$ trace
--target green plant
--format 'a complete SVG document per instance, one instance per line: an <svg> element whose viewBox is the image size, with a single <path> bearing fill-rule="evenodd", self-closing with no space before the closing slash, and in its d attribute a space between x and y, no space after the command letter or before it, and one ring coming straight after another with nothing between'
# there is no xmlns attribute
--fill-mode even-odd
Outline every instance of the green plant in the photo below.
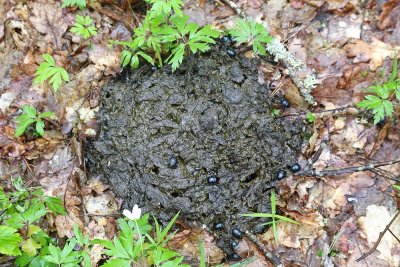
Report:
<svg viewBox="0 0 400 267"><path fill-rule="evenodd" d="M86 6L86 0L63 0L62 8L69 7L73 7L75 6L81 8L79 9L84 9Z"/></svg>
<svg viewBox="0 0 400 267"><path fill-rule="evenodd" d="M258 218L270 218L271 220L270 222L264 223L260 225L272 225L273 233L275 241L278 242L277 231L276 225L280 222L284 222L283 221L295 224L299 224L299 223L287 217L276 214L276 196L274 190L273 192L272 190L270 199L271 205L271 213L259 213L241 214L241 216L251 217Z"/></svg>
<svg viewBox="0 0 400 267"><path fill-rule="evenodd" d="M82 17L84 16L77 15L75 19L76 19L76 21L74 25L70 30L72 32L83 37L85 39L86 39L92 36L96 36L97 34L97 28L93 26L92 27L93 21L89 16Z"/></svg>
<svg viewBox="0 0 400 267"><path fill-rule="evenodd" d="M220 32L207 25L201 28L195 23L188 23L188 17L182 13L182 0L146 0L152 5L141 25L135 29L132 37L132 41L127 42L117 41L111 41L111 45L120 45L125 48L121 54L122 67L129 65L133 68L139 67L139 56L151 64L161 66L166 63L171 65L173 71L177 69L185 57L191 53L195 54L199 51L204 52L210 49L210 44L215 44L215 38L219 37Z"/></svg>
<svg viewBox="0 0 400 267"><path fill-rule="evenodd" d="M40 135L41 136L43 136L44 132L44 121L41 119L53 116L56 113L52 112L45 112L38 114L37 113L36 109L32 106L28 105L24 105L22 108L23 112L16 120L18 125L17 126L14 136L17 137L21 136L26 130L27 127L32 124L36 123L35 127L36 133Z"/></svg>
<svg viewBox="0 0 400 267"><path fill-rule="evenodd" d="M155 219L155 231L156 233L154 239L149 234L152 228L148 223L149 215L147 214L137 219L133 220L119 219L117 222L120 229L119 235L115 237L113 241L107 240L93 240L94 243L103 245L106 249L105 254L111 258L102 266L106 267L121 266L129 267L136 263L147 262L153 266L157 266L186 267L186 264L181 264L183 257L177 253L165 247L166 243L173 234L167 235L169 231L179 214L176 215L168 224L165 229L161 228Z"/></svg>
<svg viewBox="0 0 400 267"><path fill-rule="evenodd" d="M44 61L42 61L40 65L36 70L35 75L34 84L40 84L44 82L50 78L49 82L52 86L55 92L57 91L62 83L63 79L65 81L69 81L69 76L65 69L64 68L60 66L56 66L54 58L51 55L47 54L42 54Z"/></svg>
<svg viewBox="0 0 400 267"><path fill-rule="evenodd" d="M53 197L44 196L42 189L30 189L24 188L21 177L13 180L15 191L6 193L0 186L0 253L13 256L18 256L15 263L19 266L40 266L45 261L43 257L47 253L49 244L53 241L39 225L44 218L48 213L56 214L65 214L61 199Z"/></svg>
<svg viewBox="0 0 400 267"><path fill-rule="evenodd" d="M230 34L235 40L238 44L246 43L253 46L253 50L256 54L265 55L266 53L265 45L269 43L272 39L268 32L262 24L251 20L238 19L237 23L235 28L231 29L229 32Z"/></svg>
<svg viewBox="0 0 400 267"><path fill-rule="evenodd" d="M272 116L277 117L280 115L280 110L276 109L272 109L271 112Z"/></svg>
<svg viewBox="0 0 400 267"><path fill-rule="evenodd" d="M314 122L316 118L316 117L313 113L309 112L307 112L306 117L307 121L310 123Z"/></svg>
<svg viewBox="0 0 400 267"><path fill-rule="evenodd" d="M397 55L395 55L392 72L388 81L384 83L375 85L376 86L371 86L366 90L370 93L363 98L366 98L357 104L358 107L363 108L367 110L371 110L374 115L374 124L376 124L382 120L386 117L392 117L393 113L393 105L392 101L395 97L400 102L400 78L397 78Z"/></svg>

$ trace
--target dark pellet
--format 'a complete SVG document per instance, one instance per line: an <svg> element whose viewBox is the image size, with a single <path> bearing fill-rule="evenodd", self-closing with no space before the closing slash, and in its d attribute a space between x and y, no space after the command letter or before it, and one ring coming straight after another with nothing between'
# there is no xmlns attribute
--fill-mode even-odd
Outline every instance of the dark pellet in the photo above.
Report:
<svg viewBox="0 0 400 267"><path fill-rule="evenodd" d="M176 169L178 164L178 160L175 156L171 156L173 157L170 157L168 163L168 167L172 169Z"/></svg>
<svg viewBox="0 0 400 267"><path fill-rule="evenodd" d="M236 228L233 228L232 231L232 235L237 238L240 239L243 237L243 233L240 229Z"/></svg>
<svg viewBox="0 0 400 267"><path fill-rule="evenodd" d="M276 179L280 180L286 177L286 171L282 170L280 170L277 172Z"/></svg>

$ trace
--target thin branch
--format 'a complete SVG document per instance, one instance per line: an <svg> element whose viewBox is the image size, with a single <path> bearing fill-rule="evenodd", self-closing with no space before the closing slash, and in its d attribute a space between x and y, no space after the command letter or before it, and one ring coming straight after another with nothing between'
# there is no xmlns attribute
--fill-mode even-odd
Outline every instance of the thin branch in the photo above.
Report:
<svg viewBox="0 0 400 267"><path fill-rule="evenodd" d="M389 231L390 226L391 226L396 219L400 214L400 210L399 210L392 219L382 232L380 234L377 241L376 241L374 245L368 252L363 254L361 257L356 260L356 262L359 262L364 259L370 255L374 252L375 252L383 237L387 231Z"/></svg>
<svg viewBox="0 0 400 267"><path fill-rule="evenodd" d="M313 170L305 170L294 175L299 176L312 176L316 177L333 176L340 175L357 172L373 170L373 169L384 166L391 165L398 163L400 163L400 160L391 160L393 161L389 161L374 163L363 165L338 169Z"/></svg>

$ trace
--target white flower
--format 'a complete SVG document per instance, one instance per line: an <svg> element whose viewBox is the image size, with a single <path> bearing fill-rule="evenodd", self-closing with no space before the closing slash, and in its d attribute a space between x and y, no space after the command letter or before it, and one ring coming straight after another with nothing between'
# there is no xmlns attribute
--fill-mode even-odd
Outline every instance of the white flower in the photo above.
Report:
<svg viewBox="0 0 400 267"><path fill-rule="evenodd" d="M132 212L128 210L123 210L123 215L127 217L128 219L132 220L136 220L140 218L141 216L141 210L138 206L138 205L135 204L133 208L132 207Z"/></svg>

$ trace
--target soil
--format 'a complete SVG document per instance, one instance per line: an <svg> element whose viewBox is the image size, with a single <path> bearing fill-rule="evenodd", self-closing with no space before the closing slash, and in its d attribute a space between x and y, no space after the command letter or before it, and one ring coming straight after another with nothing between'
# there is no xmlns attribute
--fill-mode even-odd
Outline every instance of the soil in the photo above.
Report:
<svg viewBox="0 0 400 267"><path fill-rule="evenodd" d="M167 67L153 71L147 65L134 72L126 72L115 78L101 90L101 107L98 117L101 129L98 139L86 144L86 157L91 175L99 175L111 185L115 193L124 200L123 208L130 208L135 204L164 221L168 221L179 211L183 218L203 224L213 231L225 252L230 252L229 243L233 238L231 229L238 228L242 231L259 232L265 230L258 225L264 220L241 217L240 214L254 212L270 212L270 197L271 183L279 169L285 169L289 174L289 167L296 162L303 140L302 133L304 126L301 120L293 118L274 118L270 111L280 99L272 99L266 85L261 85L257 82L260 59L248 59L240 55L231 58L224 47L215 47L211 52L197 56L192 56L174 73ZM216 230L214 225L219 222L223 223L222 230ZM213 178L217 182L209 183Z"/></svg>

